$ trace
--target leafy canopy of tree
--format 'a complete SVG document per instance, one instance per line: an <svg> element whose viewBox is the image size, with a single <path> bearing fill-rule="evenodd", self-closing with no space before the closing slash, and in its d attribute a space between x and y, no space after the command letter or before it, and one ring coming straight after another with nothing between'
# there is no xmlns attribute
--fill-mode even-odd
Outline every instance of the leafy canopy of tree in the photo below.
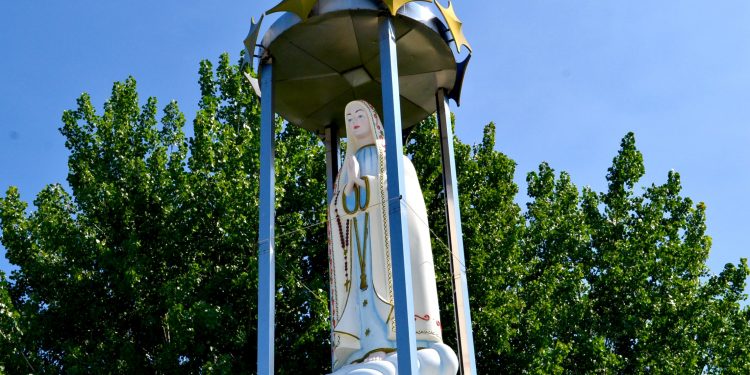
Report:
<svg viewBox="0 0 750 375"><path fill-rule="evenodd" d="M184 135L185 118L174 101L159 116L156 98L140 102L133 78L115 84L102 114L97 114L87 94L78 99L76 109L64 112L61 130L70 151L68 189L59 184L46 186L30 207L12 187L0 201L1 240L10 262L20 267L8 279L0 273L0 373L254 373L256 360L257 209L259 157L259 104L244 81L240 69L224 54L215 69L208 60L200 63L200 101L192 138ZM711 244L705 233L705 206L680 195L680 175L670 171L664 184L636 189L645 168L632 134L626 135L607 175L608 191L579 190L566 173L558 173L545 163L527 176L529 203L524 211L516 204L515 162L495 149L494 124L488 124L482 142L474 147L455 140L456 154L478 368L480 373L515 374L691 374L750 374L750 309L740 307L749 270L746 260L727 265L719 275L710 274L705 264ZM316 136L279 122L277 137L277 366L280 373L326 373L329 362L324 148ZM405 148L418 170L430 217L446 340L454 345L447 249L444 244L445 222L436 121L427 119L412 132Z"/></svg>

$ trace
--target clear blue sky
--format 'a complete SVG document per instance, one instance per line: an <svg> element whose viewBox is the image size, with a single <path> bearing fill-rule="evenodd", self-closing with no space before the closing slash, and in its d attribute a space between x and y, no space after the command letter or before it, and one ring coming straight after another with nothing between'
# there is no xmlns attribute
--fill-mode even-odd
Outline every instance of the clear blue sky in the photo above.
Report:
<svg viewBox="0 0 750 375"><path fill-rule="evenodd" d="M464 89L463 106L456 110L459 138L468 143L480 142L482 126L491 120L497 123L497 148L518 162L516 180L525 192L525 174L547 160L556 170L568 170L577 186L589 185L600 191L606 188L605 174L624 134L633 130L646 162L645 184L664 182L670 168L681 173L685 194L708 205L708 232L714 239L708 266L717 273L725 264L749 256L746 218L750 208L750 3L746 0L670 0L654 1L574 0L517 0L513 1L455 0L455 5L475 52ZM67 152L58 129L62 111L73 107L81 92L89 92L100 110L113 82L134 75L142 97L156 96L162 105L175 98L191 120L198 100L197 63L204 58L215 60L225 50L236 60L251 19L275 4L276 0L215 1L174 0L117 2L82 0L65 2L7 1L0 6L0 192L15 184L29 203L46 183L66 182ZM0 257L0 269L10 269L5 257Z"/></svg>

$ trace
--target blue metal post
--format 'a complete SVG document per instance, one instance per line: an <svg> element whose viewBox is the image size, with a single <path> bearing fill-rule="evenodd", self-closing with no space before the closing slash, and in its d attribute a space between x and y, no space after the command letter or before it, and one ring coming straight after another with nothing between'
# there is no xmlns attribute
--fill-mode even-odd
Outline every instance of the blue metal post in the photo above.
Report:
<svg viewBox="0 0 750 375"><path fill-rule="evenodd" d="M275 168L274 164L275 116L273 98L272 63L262 63L260 68L262 97L261 101L260 164L260 187L259 222L259 265L258 336L257 346L258 354L258 375L272 375L274 371L275 303L275 254L274 250L275 218Z"/></svg>
<svg viewBox="0 0 750 375"><path fill-rule="evenodd" d="M444 188L446 195L446 218L451 256L450 260L453 283L457 336L459 347L460 373L464 375L476 375L476 366L466 272L459 204L458 187L456 173L452 131L449 106L443 90L439 90L437 94L437 106L438 120L440 131Z"/></svg>
<svg viewBox="0 0 750 375"><path fill-rule="evenodd" d="M382 16L380 20L380 56L384 123L386 147L386 156L389 208L389 226L393 273L398 359L398 373L402 375L418 374L416 348L416 335L415 331L411 266L408 231L404 208L401 199L405 190L404 177L402 134L398 64L394 26L390 16Z"/></svg>
<svg viewBox="0 0 750 375"><path fill-rule="evenodd" d="M339 160L340 156L339 151L339 143L338 126L334 125L331 125L325 128L324 139L326 150L326 157L327 195L328 199L326 203L330 203L333 199L335 181L339 168Z"/></svg>
<svg viewBox="0 0 750 375"><path fill-rule="evenodd" d="M324 133L324 141L326 149L326 171L327 193L328 200L326 202L328 206L334 199L334 187L339 168L340 153L339 150L339 143L338 126L334 125L326 126ZM330 301L329 311L333 311L333 297ZM331 338L333 341L333 326L331 326ZM333 353L331 353L331 364L334 365L333 359ZM332 276L329 272L329 278ZM331 295L333 295L333 291L331 290Z"/></svg>

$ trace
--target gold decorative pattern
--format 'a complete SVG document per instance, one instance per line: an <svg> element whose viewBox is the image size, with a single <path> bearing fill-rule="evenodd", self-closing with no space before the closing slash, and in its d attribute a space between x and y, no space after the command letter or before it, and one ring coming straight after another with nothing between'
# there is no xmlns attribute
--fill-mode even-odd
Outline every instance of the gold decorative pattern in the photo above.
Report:
<svg viewBox="0 0 750 375"><path fill-rule="evenodd" d="M388 274L388 288L390 301L387 302L391 305L391 313L393 312L394 300L392 265L389 220L389 206L392 202L389 202L386 194L387 188L384 177L386 176L385 155L384 129L381 122L376 120L376 110L368 103L372 116L372 121L375 125L376 135L381 142L377 142L381 203L382 216L384 228L384 250L386 257L386 267ZM391 330L396 333L396 324L395 319L391 319ZM375 289L375 294L379 297Z"/></svg>
<svg viewBox="0 0 750 375"><path fill-rule="evenodd" d="M388 7L392 15L395 16L398 10L406 4L413 1L419 1L432 2L432 0L382 0L384 4Z"/></svg>
<svg viewBox="0 0 750 375"><path fill-rule="evenodd" d="M466 46L469 51L473 53L472 49L465 36L462 29L463 25L461 21L458 18L453 7L452 1L449 0L449 4L447 8L443 7L438 1L436 4L446 21L450 30L459 53L461 52L461 47Z"/></svg>
<svg viewBox="0 0 750 375"><path fill-rule="evenodd" d="M265 15L262 15L256 24L254 17L251 20L251 26L247 36L244 41L244 45L246 49L246 55L249 60L253 59L254 52L256 47L257 41L259 35L260 27L263 21Z"/></svg>
<svg viewBox="0 0 750 375"><path fill-rule="evenodd" d="M349 209L347 202L347 195L344 189L342 192L343 196L342 201L342 205L346 214L351 215L355 214L360 211L365 212L369 206L370 196L370 192L369 179L365 178L361 180L363 180L365 185L364 189L364 193L362 192L362 188L358 185L354 185L353 189L355 193L355 209ZM365 198L365 203L361 202L362 195L363 193Z"/></svg>
<svg viewBox="0 0 750 375"><path fill-rule="evenodd" d="M353 364L359 363L363 363L365 359L371 355L372 354L378 352L383 352L387 354L396 352L398 350L394 348L378 348L370 351L366 353L361 357L350 362Z"/></svg>
<svg viewBox="0 0 750 375"><path fill-rule="evenodd" d="M370 200L370 192L369 179L366 178L362 180L365 182L365 201L363 206L359 200L358 201L358 208L363 211L368 209Z"/></svg>
<svg viewBox="0 0 750 375"><path fill-rule="evenodd" d="M351 215L355 214L358 210L358 207L360 199L360 192L359 187L355 185L353 189L355 194L355 208L350 210L347 204L347 195L345 189L341 191L343 195L342 200L342 205L344 210L346 214Z"/></svg>
<svg viewBox="0 0 750 375"><path fill-rule="evenodd" d="M442 336L439 334L433 331L429 330L419 330L415 332L418 335L429 335L438 338L441 342L442 340Z"/></svg>
<svg viewBox="0 0 750 375"><path fill-rule="evenodd" d="M356 217L352 219L354 223L354 232L360 269L360 290L364 291L368 289L366 268L366 264L367 242L369 226L369 213L365 212L364 235L363 239L361 244L359 237L358 221Z"/></svg>
<svg viewBox="0 0 750 375"><path fill-rule="evenodd" d="M347 332L334 330L335 335L336 334L349 336L357 340L359 340L361 339L357 336L353 334Z"/></svg>
<svg viewBox="0 0 750 375"><path fill-rule="evenodd" d="M318 1L319 0L283 0L283 1L271 9L267 12L268 14L272 13L285 11L295 13L302 21L306 21L311 11Z"/></svg>

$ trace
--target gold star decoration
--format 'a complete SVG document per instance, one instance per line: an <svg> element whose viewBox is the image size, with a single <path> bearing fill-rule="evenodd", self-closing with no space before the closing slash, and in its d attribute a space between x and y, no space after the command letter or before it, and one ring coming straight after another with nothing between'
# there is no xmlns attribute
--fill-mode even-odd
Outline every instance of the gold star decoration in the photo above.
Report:
<svg viewBox="0 0 750 375"><path fill-rule="evenodd" d="M284 0L267 12L268 14L272 13L285 11L295 13L303 22L307 19L311 11L315 5L319 0Z"/></svg>
<svg viewBox="0 0 750 375"><path fill-rule="evenodd" d="M434 0L382 0L389 9L390 10L392 15L395 16L398 10L406 4L413 1L422 1L431 2Z"/></svg>
<svg viewBox="0 0 750 375"><path fill-rule="evenodd" d="M246 38L244 40L244 44L246 53L246 57L248 61L252 61L253 56L256 48L257 41L259 34L261 24L264 18L262 14L257 24L254 19L255 18L251 18L251 27Z"/></svg>
<svg viewBox="0 0 750 375"><path fill-rule="evenodd" d="M456 15L453 6L452 2L449 0L449 4L447 8L441 6L439 2L435 2L446 21L453 37L455 43L458 51L460 54L462 45L467 47L470 52L473 52L471 47L468 42L464 34L462 29L463 25Z"/></svg>
<svg viewBox="0 0 750 375"><path fill-rule="evenodd" d="M259 35L260 27L264 17L264 15L262 15L257 23L255 21L253 17L251 20L251 27L247 36L243 42L245 49L244 64L248 65L252 68L253 59L256 48L257 40ZM258 97L261 97L260 85L259 84L258 79L243 71L243 74L250 84L253 90Z"/></svg>

